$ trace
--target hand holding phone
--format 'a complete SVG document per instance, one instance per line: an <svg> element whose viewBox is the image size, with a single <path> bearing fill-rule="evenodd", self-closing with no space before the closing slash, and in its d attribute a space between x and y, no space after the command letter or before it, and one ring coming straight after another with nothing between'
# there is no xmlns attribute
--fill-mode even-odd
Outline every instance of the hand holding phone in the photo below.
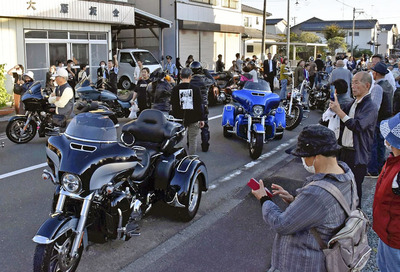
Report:
<svg viewBox="0 0 400 272"><path fill-rule="evenodd" d="M335 95L334 97L335 93L335 89L334 85L331 85L330 98L331 101L335 101Z"/></svg>
<svg viewBox="0 0 400 272"><path fill-rule="evenodd" d="M260 187L259 183L253 178L251 178L247 184L250 188L254 190L258 190ZM272 198L273 196L273 195L265 186L264 188L265 190L268 196L268 197Z"/></svg>

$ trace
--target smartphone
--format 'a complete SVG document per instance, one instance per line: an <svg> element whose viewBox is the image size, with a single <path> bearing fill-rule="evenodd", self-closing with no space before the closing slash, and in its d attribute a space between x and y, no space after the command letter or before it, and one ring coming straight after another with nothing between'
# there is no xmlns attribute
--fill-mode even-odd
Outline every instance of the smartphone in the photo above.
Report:
<svg viewBox="0 0 400 272"><path fill-rule="evenodd" d="M335 90L335 86L333 85L331 85L330 98L331 101L335 101L335 96L334 98Z"/></svg>
<svg viewBox="0 0 400 272"><path fill-rule="evenodd" d="M259 188L260 187L258 182L253 178L251 178L247 184L250 188L254 190L258 190ZM265 190L268 196L268 197L272 198L273 196L273 195L265 186L264 188Z"/></svg>

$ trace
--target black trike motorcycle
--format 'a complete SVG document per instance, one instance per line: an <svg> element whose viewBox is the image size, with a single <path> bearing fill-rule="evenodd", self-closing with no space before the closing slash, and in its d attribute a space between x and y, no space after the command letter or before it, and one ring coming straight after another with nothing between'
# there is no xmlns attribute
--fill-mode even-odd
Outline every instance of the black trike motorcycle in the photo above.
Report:
<svg viewBox="0 0 400 272"><path fill-rule="evenodd" d="M180 124L168 121L161 111L154 110L144 110L137 120L129 122L123 126L120 141L117 140L116 124L103 112L89 112L79 114L73 118L64 135L49 137L46 148L47 161L51 171L44 170L42 177L46 180L50 180L56 185L50 217L44 222L32 240L37 244L34 257L34 271L75 271L78 265L84 249L88 246L88 242L97 243L104 243L109 240L117 239L128 240L133 236L140 234L139 229L140 220L150 209L155 202L162 201L176 208L176 212L182 220L189 221L195 216L199 207L202 193L208 189L208 176L206 166L197 156L188 156L184 148L175 147L184 137L184 127Z"/></svg>

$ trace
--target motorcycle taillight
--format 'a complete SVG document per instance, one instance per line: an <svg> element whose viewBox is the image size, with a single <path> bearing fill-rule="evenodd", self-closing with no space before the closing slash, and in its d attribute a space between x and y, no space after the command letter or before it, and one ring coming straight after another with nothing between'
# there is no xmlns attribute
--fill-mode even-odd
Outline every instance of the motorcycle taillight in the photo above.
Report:
<svg viewBox="0 0 400 272"><path fill-rule="evenodd" d="M287 97L287 99L290 99L291 95L291 92L288 92Z"/></svg>

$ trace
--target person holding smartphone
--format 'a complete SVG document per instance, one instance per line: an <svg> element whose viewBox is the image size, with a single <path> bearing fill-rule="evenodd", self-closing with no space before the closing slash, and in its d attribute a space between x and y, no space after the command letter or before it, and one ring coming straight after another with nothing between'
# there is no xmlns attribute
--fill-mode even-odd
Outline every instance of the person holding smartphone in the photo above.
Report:
<svg viewBox="0 0 400 272"><path fill-rule="evenodd" d="M318 186L310 186L313 182L322 180L330 183L338 188L350 206L353 198L358 201L356 190L352 184L354 177L350 169L345 163L337 161L336 156L340 148L336 140L334 132L321 125L311 125L305 127L299 135L297 146L291 153L295 156L301 157L304 168L313 175L307 177L305 185L297 190L296 196L292 195L279 185L272 184L272 194L280 196L283 201L290 205L283 212L268 196L261 179L259 182L260 188L251 192L259 200L262 206L262 215L264 220L276 234L273 245L271 264L270 272L282 271L299 272L321 272L326 271L324 254L311 231L314 227L326 244L344 222L346 215L340 204L329 192Z"/></svg>

